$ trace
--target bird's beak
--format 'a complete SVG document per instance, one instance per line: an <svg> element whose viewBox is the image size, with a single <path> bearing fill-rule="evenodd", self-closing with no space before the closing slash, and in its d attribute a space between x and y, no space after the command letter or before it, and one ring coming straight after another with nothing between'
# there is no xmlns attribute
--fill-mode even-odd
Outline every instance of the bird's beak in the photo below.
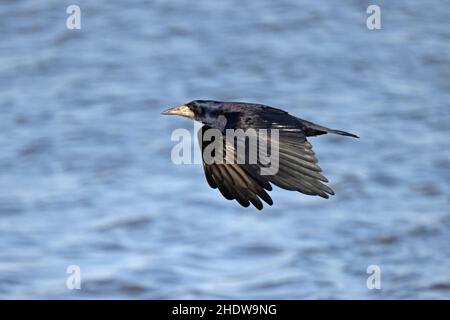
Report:
<svg viewBox="0 0 450 320"><path fill-rule="evenodd" d="M191 119L194 118L194 114L193 112L188 106L184 105L180 105L172 108L170 108L162 112L161 114L166 115L177 115L186 117Z"/></svg>

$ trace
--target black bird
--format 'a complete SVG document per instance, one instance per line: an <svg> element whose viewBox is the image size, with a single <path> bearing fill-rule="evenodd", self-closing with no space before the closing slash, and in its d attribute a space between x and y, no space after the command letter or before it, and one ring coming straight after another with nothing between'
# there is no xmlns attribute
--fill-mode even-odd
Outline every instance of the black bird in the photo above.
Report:
<svg viewBox="0 0 450 320"><path fill-rule="evenodd" d="M245 163L241 164L237 163L207 164L203 158L203 166L208 184L213 188L217 188L226 199L238 201L242 206L247 207L252 204L260 211L263 207L262 200L272 206L273 201L266 191L272 191L272 184L287 190L298 191L305 194L327 198L335 192L322 182L329 182L322 174L311 145L307 140L307 137L330 133L358 138L356 135L343 131L331 129L296 117L283 110L260 104L237 102L225 102L206 100L195 100L186 104L171 108L161 113L167 115L180 115L204 124L199 133L203 138L203 133L208 129L213 128L218 129L224 134L224 146L230 147L225 140L225 130L230 129L264 129L269 130L278 129L279 137L278 143L279 157L279 168L277 173L273 175L260 175L262 165ZM199 139L202 152L208 144ZM268 138L268 143L275 143Z"/></svg>

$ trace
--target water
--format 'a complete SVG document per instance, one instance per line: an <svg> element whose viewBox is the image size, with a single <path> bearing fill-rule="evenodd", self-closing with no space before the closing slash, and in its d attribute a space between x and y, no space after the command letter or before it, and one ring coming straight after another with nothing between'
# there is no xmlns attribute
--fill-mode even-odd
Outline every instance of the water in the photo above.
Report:
<svg viewBox="0 0 450 320"><path fill-rule="evenodd" d="M3 2L0 12L0 151L0 298L135 298L139 299L174 298L216 298L333 299L450 298L449 195L450 163L450 3L444 2L377 1L382 10L382 30L370 31L365 27L367 1L318 1L176 1L76 1L82 12L82 30L66 30L68 0ZM201 166L175 166L170 159L172 129L194 127L187 119L159 116L162 109L194 99L238 100L263 103L279 107L305 119L361 135L359 140L327 135L311 139L325 173L337 195L326 200L277 189L271 193L275 204L260 213L226 200L207 186ZM66 289L67 266L78 265L81 269L81 290ZM372 264L381 267L381 290L368 290L366 268Z"/></svg>

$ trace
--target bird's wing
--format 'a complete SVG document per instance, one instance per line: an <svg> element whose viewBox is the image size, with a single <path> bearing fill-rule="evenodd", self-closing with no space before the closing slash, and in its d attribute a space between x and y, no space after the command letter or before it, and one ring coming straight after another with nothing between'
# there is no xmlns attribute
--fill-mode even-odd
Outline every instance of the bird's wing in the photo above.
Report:
<svg viewBox="0 0 450 320"><path fill-rule="evenodd" d="M270 182L284 189L296 191L309 195L316 195L327 199L330 195L334 195L334 191L322 182L329 182L321 173L321 169L319 166L311 145L306 139L303 132L297 131L286 131L280 130L278 142L271 138L269 143L272 147L276 145L279 151L278 158L278 173L271 175L260 176L265 178ZM250 167L255 174L261 174L262 165L254 166Z"/></svg>
<svg viewBox="0 0 450 320"><path fill-rule="evenodd" d="M251 171L253 175L257 175L278 186L284 189L297 191L309 195L316 195L327 199L330 195L334 195L334 191L322 182L329 182L322 174L311 145L306 139L308 124L302 120L288 114L287 112L269 107L263 106L248 110L244 110L240 112L233 112L230 117L225 128L241 129L245 130L252 128L257 130L261 129L265 129L270 132L276 129L278 132L278 139L273 139L271 134L266 143L272 147L276 146L279 152L278 163L279 171L273 175L261 175L261 171L262 165L246 165L247 171Z"/></svg>
<svg viewBox="0 0 450 320"><path fill-rule="evenodd" d="M261 210L263 206L261 199L270 205L274 203L266 191L272 190L271 185L263 178L261 178L257 175L253 175L246 170L245 165L238 164L216 163L208 164L203 157L203 165L207 183L214 189L218 188L221 193L226 199L238 201L242 206L247 207L252 203L257 209ZM198 132L199 138L198 140L202 150L202 158L206 147L211 142L202 140L205 130L212 129L208 126L204 126ZM224 145L226 149L229 146ZM236 155L231 153L233 157Z"/></svg>
<svg viewBox="0 0 450 320"><path fill-rule="evenodd" d="M281 110L269 108L262 110L245 110L244 112L236 111L223 114L227 119L225 129L268 129L268 135L265 139L270 149L278 148L278 171L274 174L262 176L261 169L269 167L260 163L250 164L204 164L204 168L207 181L212 188L218 188L226 199L235 199L246 208L251 203L259 209L263 207L258 197L272 205L272 200L265 190L271 190L271 183L281 188L326 198L330 195L334 195L334 191L323 182L329 182L322 174L311 145L306 138L305 127L301 120L292 116ZM224 146L236 160L236 146L226 140L224 131ZM273 139L271 132L274 128L278 130L278 139ZM205 147L209 142L202 142L202 154ZM202 135L209 127L204 126L201 131ZM248 153L245 157L248 161Z"/></svg>

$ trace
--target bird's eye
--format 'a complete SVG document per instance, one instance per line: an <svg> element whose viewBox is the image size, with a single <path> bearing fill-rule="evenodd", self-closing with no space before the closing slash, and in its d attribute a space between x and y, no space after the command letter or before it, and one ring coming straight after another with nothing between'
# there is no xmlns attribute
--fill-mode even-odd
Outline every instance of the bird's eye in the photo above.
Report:
<svg viewBox="0 0 450 320"><path fill-rule="evenodd" d="M203 116L205 113L205 109L202 107L198 107L197 110L198 115Z"/></svg>

